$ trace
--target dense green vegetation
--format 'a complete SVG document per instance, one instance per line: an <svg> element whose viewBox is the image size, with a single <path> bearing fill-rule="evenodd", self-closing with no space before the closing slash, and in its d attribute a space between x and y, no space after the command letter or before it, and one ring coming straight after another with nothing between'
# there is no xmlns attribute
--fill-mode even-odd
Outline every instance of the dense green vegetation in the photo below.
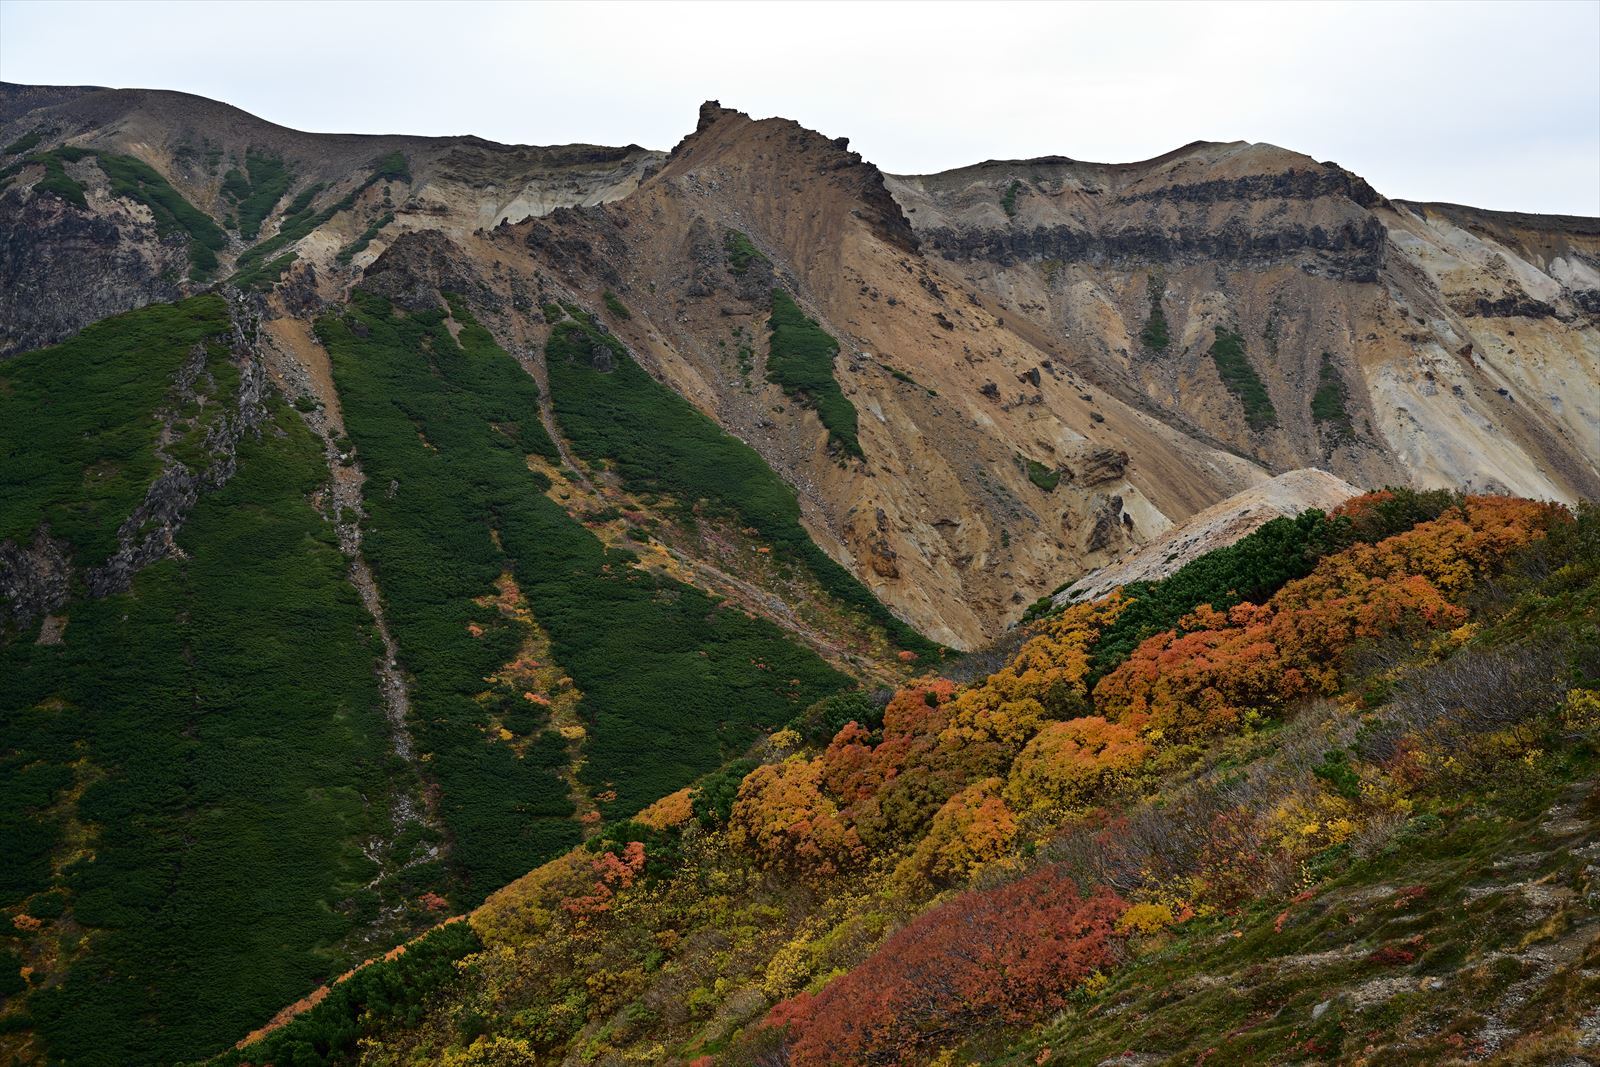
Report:
<svg viewBox="0 0 1600 1067"><path fill-rule="evenodd" d="M1147 283L1149 310L1146 323L1140 335L1141 343L1147 351L1158 353L1164 352L1170 344L1169 328L1163 309L1163 301L1165 293L1165 278L1159 274L1152 274Z"/></svg>
<svg viewBox="0 0 1600 1067"><path fill-rule="evenodd" d="M1168 629L1203 603L1222 611L1245 600L1260 602L1290 580L1308 575L1317 560L1336 545L1325 513L1311 508L1295 517L1273 519L1232 545L1204 554L1160 581L1129 583L1122 592L1133 601L1101 635L1094 649L1095 676L1105 673L1119 665L1143 639Z"/></svg>
<svg viewBox="0 0 1600 1067"><path fill-rule="evenodd" d="M1016 202L1017 196L1024 186L1020 180L1013 180L1001 199L1001 205L1008 218L1013 218L1017 215Z"/></svg>
<svg viewBox="0 0 1600 1067"><path fill-rule="evenodd" d="M24 135L5 147L0 153L7 156L24 154L30 151L42 142L46 134L44 128L40 127Z"/></svg>
<svg viewBox="0 0 1600 1067"><path fill-rule="evenodd" d="M885 629L901 647L927 653L936 647L888 611L864 586L817 547L801 525L799 507L792 489L780 479L753 449L729 435L680 396L639 369L618 341L595 330L585 316L561 322L552 330L546 351L552 402L561 426L580 456L592 462L610 461L617 473L636 491L670 494L686 509L703 501L716 512L737 517L775 551L806 566L826 592ZM598 347L608 352L613 369L603 372L594 368L592 355Z"/></svg>
<svg viewBox="0 0 1600 1067"><path fill-rule="evenodd" d="M362 233L354 241L339 252L336 258L339 263L346 264L366 249L381 231L385 227L394 221L393 211L386 211L370 223Z"/></svg>
<svg viewBox="0 0 1600 1067"><path fill-rule="evenodd" d="M724 247L727 257L729 272L739 277L745 276L752 264L769 264L767 257L761 253L747 235L740 231L729 229L724 236Z"/></svg>
<svg viewBox="0 0 1600 1067"><path fill-rule="evenodd" d="M411 182L412 177L407 158L398 149L374 160L372 180Z"/></svg>
<svg viewBox="0 0 1600 1067"><path fill-rule="evenodd" d="M291 251L283 254L270 261L255 267L247 272L236 275L233 280L237 286L244 289L267 290L277 283L297 259L297 253Z"/></svg>
<svg viewBox="0 0 1600 1067"><path fill-rule="evenodd" d="M469 924L458 922L439 927L408 945L401 956L368 965L333 987L321 1002L246 1050L231 1050L214 1062L221 1065L270 1063L277 1067L319 1067L355 1058L360 1040L391 1026L417 1023L427 998L456 979L455 961L483 947Z"/></svg>
<svg viewBox="0 0 1600 1067"><path fill-rule="evenodd" d="M631 314L615 293L607 289L602 295L602 300L606 308L614 317L625 320L631 318Z"/></svg>
<svg viewBox="0 0 1600 1067"><path fill-rule="evenodd" d="M331 528L305 500L327 475L315 440L288 408L275 405L267 432L240 444L238 473L221 489L202 496L177 538L184 555L144 569L127 594L70 603L65 643L41 646L25 633L0 646L0 724L0 905L22 903L47 922L29 937L27 953L60 958L65 979L32 993L26 1009L54 1059L77 1064L167 1064L221 1048L341 967L339 942L378 910L377 894L360 888L378 872L359 846L387 823L387 738L372 669L372 637ZM45 517L69 516L81 544L101 545L154 467L151 411L177 358L226 321L214 296L172 307L152 307L102 323L68 344L19 357L5 366L9 383L73 380L47 415L61 416L68 395L77 419L98 418L114 449L72 442L71 422L63 421L60 448L31 438L29 456L50 458L33 495L5 494L8 529L27 529ZM84 492L80 510L71 501L71 470L88 484L110 455L117 457L116 492ZM32 425L34 396L0 389L0 428ZM224 346L212 345L206 364L220 406L237 380ZM95 827L88 850L82 826Z"/></svg>
<svg viewBox="0 0 1600 1067"><path fill-rule="evenodd" d="M1251 430L1259 432L1277 425L1276 414L1268 392L1245 354L1244 337L1237 332L1218 325L1215 329L1216 339L1210 351L1224 385L1243 405L1246 421Z"/></svg>
<svg viewBox="0 0 1600 1067"><path fill-rule="evenodd" d="M1058 485L1062 476L1061 469L1048 466L1030 458L1024 458L1028 478L1035 486L1045 492L1052 492Z"/></svg>
<svg viewBox="0 0 1600 1067"><path fill-rule="evenodd" d="M1311 413L1315 421L1326 426L1335 440L1347 438L1352 435L1352 423L1348 408L1348 391L1330 353L1323 352L1319 371L1318 386L1311 403Z"/></svg>
<svg viewBox="0 0 1600 1067"><path fill-rule="evenodd" d="M224 175L222 194L237 206L237 229L243 240L254 241L259 234L262 221L271 213L293 182L293 172L280 157L248 148L246 155L246 173L233 168Z"/></svg>
<svg viewBox="0 0 1600 1067"><path fill-rule="evenodd" d="M327 318L318 326L332 356L350 433L360 452L370 488L367 544L414 687L417 741L441 790L440 809L455 839L452 860L473 898L505 883L578 839L569 798L553 770L565 754L554 741L521 758L486 736L496 704L472 699L495 669L515 655L518 633L473 599L491 593L497 575L510 571L551 640L553 655L583 695L580 709L588 724L583 775L609 816L625 816L692 780L845 680L768 624L719 607L701 592L631 567L632 554L609 550L544 494L546 479L527 468L526 455L558 457L538 420L538 387L459 304L453 310L462 341L451 340L442 310L399 317L379 298L359 293L343 318Z"/></svg>
<svg viewBox="0 0 1600 1067"><path fill-rule="evenodd" d="M790 295L781 289L773 288L770 324L771 338L767 369L769 379L780 385L791 398L813 407L828 432L830 444L847 455L859 458L863 455L857 434L857 412L840 389L833 372L833 363L838 351L838 342L805 315Z"/></svg>
<svg viewBox="0 0 1600 1067"><path fill-rule="evenodd" d="M160 468L154 449L161 427L151 415L172 387L174 376L196 343L224 351L229 318L222 298L206 295L174 305L155 305L96 323L63 344L0 364L0 401L6 412L0 423L0 540L30 541L38 524L48 522L53 536L68 541L79 567L101 563L116 547L116 526L134 509Z"/></svg>
<svg viewBox="0 0 1600 1067"><path fill-rule="evenodd" d="M45 173L34 186L34 192L53 195L80 208L86 208L87 204L83 186L66 173L60 153L46 153L29 160L43 165Z"/></svg>
<svg viewBox="0 0 1600 1067"><path fill-rule="evenodd" d="M496 692L486 704L475 699L498 669L516 656L522 635L491 606L474 601L494 594L494 581L513 564L490 536L497 529L507 536L510 516L496 510L539 489L522 464L527 452L554 456L537 418L534 386L513 362L487 345L481 329L464 335L467 351L451 340L441 311L400 319L381 301L361 294L345 318L326 317L317 328L331 355L349 434L356 444L370 486L365 550L384 593L387 612L411 678L414 742L428 757L428 770L439 791L439 810L454 841L449 861L468 898L477 899L579 839L571 801L557 771L565 758L564 745L541 724L525 757L491 737L491 716L505 714L521 694Z"/></svg>

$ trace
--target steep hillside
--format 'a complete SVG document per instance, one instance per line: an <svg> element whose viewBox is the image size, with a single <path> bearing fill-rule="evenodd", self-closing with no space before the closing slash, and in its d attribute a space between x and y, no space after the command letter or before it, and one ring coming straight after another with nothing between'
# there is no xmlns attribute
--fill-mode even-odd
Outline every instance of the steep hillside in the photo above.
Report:
<svg viewBox="0 0 1600 1067"><path fill-rule="evenodd" d="M1196 143L1143 163L1103 166L1061 158L989 163L931 176L887 178L839 139L707 104L695 131L668 155L636 149L508 147L471 139L302 135L181 93L7 88L12 112L42 101L5 125L13 230L5 312L15 348L58 338L107 311L174 296L219 277L269 291L277 377L332 385L301 324L342 299L399 234L422 231L450 281L488 299L485 325L540 377L545 305L566 301L597 312L637 363L749 446L797 492L805 528L818 545L904 620L943 644L972 649L994 638L1038 596L1162 535L1174 524L1277 473L1314 466L1358 484L1459 485L1569 500L1600 491L1600 326L1600 237L1595 222L1390 202L1349 172L1270 145ZM194 212L162 213L169 192ZM120 160L149 165L156 181L142 179Z"/></svg>
<svg viewBox="0 0 1600 1067"><path fill-rule="evenodd" d="M1533 216L1387 201L1360 179L1336 166L1269 145L1197 143L1139 164L1103 165L1058 158L997 162L931 176L890 178L889 186L942 271L1080 354L1072 366L1099 386L1142 401L1168 420L1277 470L1316 465L1359 484L1461 485L1571 500L1600 488L1600 413L1593 384L1600 366L1600 227L1591 219Z"/></svg>
<svg viewBox="0 0 1600 1067"><path fill-rule="evenodd" d="M6 771L4 906L26 983L7 992L5 1049L75 1063L168 1063L215 1050L333 973L578 843L602 817L626 816L710 770L851 679L822 660L872 624L835 606L833 641L816 650L781 626L703 590L642 527L616 545L571 515L535 383L456 302L399 312L380 296L364 292L319 323L342 401L337 433L313 397L270 387L256 301L208 295L113 317L63 345L13 358L0 371L1 536L0 701ZM853 657L860 673L893 676L901 665L879 642ZM764 529L779 567L813 549L791 516L791 544Z"/></svg>
<svg viewBox="0 0 1600 1067"><path fill-rule="evenodd" d="M330 517L318 510L315 490L326 477L320 445L289 406L265 390L248 308L209 294L108 319L60 347L19 357L0 366L0 581L7 607L0 650L0 834L5 861L0 903L6 913L5 1055L80 1063L171 1063L213 1047L329 973L331 961L362 958L370 945L407 933L429 910L413 898L436 857L435 834L416 819L418 780L410 763L394 763L372 663L370 622L350 588Z"/></svg>
<svg viewBox="0 0 1600 1067"><path fill-rule="evenodd" d="M223 1060L230 1063L713 1064L1342 1062L1581 1062L1594 1048L1600 922L1595 860L1600 748L1600 516L1516 499L1402 493L1361 496L1333 514L1282 520L1148 588L1143 599L1175 606L1183 621L1130 645L1126 621L1142 604L1124 591L1044 619L1002 668L963 687L929 674L882 701L825 701L757 752L500 891L468 919L333 987L308 1011ZM1216 611L1191 572L1259 583L1254 600Z"/></svg>
<svg viewBox="0 0 1600 1067"><path fill-rule="evenodd" d="M1339 986L1369 964L1458 981L1483 1021L1390 1007L1423 1059L1443 1032L1499 1050L1531 1017L1487 1004L1499 967L1581 1033L1588 874L1556 858L1583 831L1534 817L1555 796L1580 820L1593 763L1594 511L1557 508L1600 491L1600 223L1387 201L1353 174L1268 145L1197 144L1140 164L990 163L930 177L888 177L837 138L710 104L673 151L291 132L214 101L152 90L0 86L0 800L0 1060L123 1065L204 1060L260 1029L240 1062L883 1062L976 1059L1118 1043L1117 1014L1158 1009L1149 990L1218 967L1256 998L1229 1026L1318 994L1314 1039L1347 1054L1375 1001ZM1448 855L1402 843L1472 833L1475 818L1496 822L1474 856L1516 857L1575 894L1531 925L1505 917L1436 969L1380 951L1378 926L1332 924L1360 894L1413 875L1492 896ZM1304 986L1254 954L1297 891L1327 888L1293 954L1351 953ZM1186 1008L1141 1037L1145 1056L1184 1058L1202 1038L1240 1060L1291 1047L1275 1025L1260 1046L1195 1029ZM997 955L960 955L974 928Z"/></svg>
<svg viewBox="0 0 1600 1067"><path fill-rule="evenodd" d="M906 620L936 639L962 648L978 645L1021 612L1023 589L1045 585L1165 528L1170 521L1265 477L1259 467L1185 436L1084 383L967 297L939 289L877 170L841 145L784 120L753 121L743 114L707 104L698 129L634 195L600 209L556 213L456 243L450 269L494 293L505 315L493 328L508 339L543 331L537 305L566 298L596 308L639 363L751 446L798 492L806 527L819 544Z"/></svg>

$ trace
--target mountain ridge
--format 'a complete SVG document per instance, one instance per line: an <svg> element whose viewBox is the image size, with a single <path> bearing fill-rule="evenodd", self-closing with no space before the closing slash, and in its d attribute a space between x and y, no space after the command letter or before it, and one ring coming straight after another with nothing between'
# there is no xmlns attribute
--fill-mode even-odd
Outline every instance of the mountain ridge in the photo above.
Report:
<svg viewBox="0 0 1600 1067"><path fill-rule="evenodd" d="M1238 756L1273 803L1311 805L1273 863L1295 864L1369 817L1377 840L1399 812L1365 800L1350 776L1456 819L1426 773L1356 741L1367 720L1433 745L1422 696L1388 707L1386 663L1420 678L1479 671L1550 696L1525 722L1479 708L1483 762L1526 767L1544 797L1586 758L1545 675L1566 644L1522 652L1504 569L1545 631L1584 626L1592 510L1560 508L1600 494L1600 225L1389 201L1347 171L1271 145L1200 141L1136 164L996 160L931 176L888 175L840 138L708 102L673 150L302 135L184 96L83 92L0 128L0 497L0 847L22 859L0 882L11 926L0 1051L88 1063L161 1063L213 1053L357 962L469 911L395 964L360 972L274 1042L355 1040L371 996L413 1013L379 1038L467 1064L528 1061L529 1017L494 1021L493 1048L450 982L464 956L495 1004L522 996L506 967L540 972L541 922L621 961L564 1007L532 999L546 1052L650 1058L658 1021L684 1054L819 1057L839 998L895 971L882 957L828 994L818 982L868 962L871 948L949 935L934 900L973 889L977 923L1029 922L1027 886L1067 887L1036 863L1045 845L1115 870L1085 904L1097 961L1164 940L1154 907L1233 906L1175 881L1146 901L1116 855L1046 822L1069 796L1114 806L1158 852L1164 817L1122 782L1219 812ZM670 881L692 927L727 900L735 930L793 921L761 977L725 970L709 932L636 960L608 923ZM790 870L845 876L894 914L864 910ZM1069 605L1072 586L1121 563L1128 589ZM700 989L654 967L673 957L733 982ZM1150 929L1101 929L1127 903ZM1523 810L1474 781L1491 810Z"/></svg>

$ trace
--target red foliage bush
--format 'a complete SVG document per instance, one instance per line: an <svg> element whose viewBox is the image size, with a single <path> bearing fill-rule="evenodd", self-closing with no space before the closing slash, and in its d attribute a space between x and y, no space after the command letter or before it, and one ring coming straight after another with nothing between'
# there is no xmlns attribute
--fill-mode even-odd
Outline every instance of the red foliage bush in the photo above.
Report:
<svg viewBox="0 0 1600 1067"><path fill-rule="evenodd" d="M1404 948L1393 945L1385 945L1374 951L1368 955L1367 961L1376 964L1386 966L1400 966L1412 964L1417 958L1417 952L1408 948Z"/></svg>
<svg viewBox="0 0 1600 1067"><path fill-rule="evenodd" d="M1112 963L1119 946L1113 927L1126 905L1107 890L1082 898L1069 878L1053 867L994 890L967 893L926 913L893 935L867 960L814 995L801 994L774 1007L767 1024L788 1029L792 1067L898 1063L954 1041L963 1033L994 1022L1017 1023L1039 1018L1062 1008L1074 986L1094 971Z"/></svg>

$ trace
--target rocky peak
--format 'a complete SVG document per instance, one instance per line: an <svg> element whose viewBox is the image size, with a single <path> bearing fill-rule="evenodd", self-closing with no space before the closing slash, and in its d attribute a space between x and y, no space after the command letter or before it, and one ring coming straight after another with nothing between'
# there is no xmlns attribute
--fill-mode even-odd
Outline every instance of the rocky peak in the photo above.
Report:
<svg viewBox="0 0 1600 1067"><path fill-rule="evenodd" d="M398 238L365 272L360 287L381 296L409 310L423 310L439 306L441 292L463 293L481 300L489 295L462 249L442 232L429 230L407 233Z"/></svg>
<svg viewBox="0 0 1600 1067"><path fill-rule="evenodd" d="M881 238L906 251L916 251L919 243L910 223L887 188L881 170L850 149L848 137L831 138L784 118L754 120L746 113L709 100L701 105L696 129L671 150L667 165L653 180L683 182L700 187L713 180L719 197L745 190L770 202L780 188L786 195L779 200L785 203L820 178L821 186L845 193L849 213L869 223ZM835 211L839 200L823 194Z"/></svg>
<svg viewBox="0 0 1600 1067"><path fill-rule="evenodd" d="M724 117L735 117L749 120L749 114L732 109L724 108L717 100L710 100L705 102L700 106L696 133L702 132Z"/></svg>

